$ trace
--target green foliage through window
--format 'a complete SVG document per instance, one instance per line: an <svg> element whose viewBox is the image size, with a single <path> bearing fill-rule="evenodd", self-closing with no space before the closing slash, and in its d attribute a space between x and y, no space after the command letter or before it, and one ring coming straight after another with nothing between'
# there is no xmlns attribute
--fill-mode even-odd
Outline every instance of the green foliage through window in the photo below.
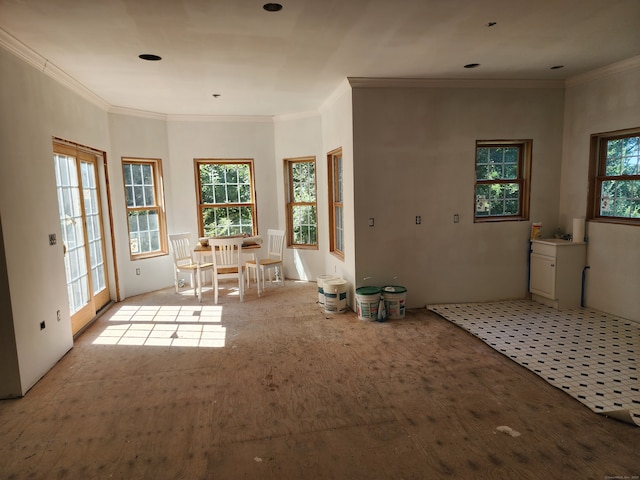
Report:
<svg viewBox="0 0 640 480"><path fill-rule="evenodd" d="M599 190L599 216L628 219L640 219L640 138L637 133L633 135L603 140L602 158L600 166L601 174L598 178Z"/></svg>
<svg viewBox="0 0 640 480"><path fill-rule="evenodd" d="M525 218L527 214L525 210L526 203L524 197L527 179L525 175L525 168L528 164L528 158L524 158L530 151L530 142L526 141L516 142L478 142L476 146L476 154L475 169L476 173L475 196L475 216L476 220L496 218L509 219L513 218L518 219Z"/></svg>
<svg viewBox="0 0 640 480"><path fill-rule="evenodd" d="M208 236L255 235L255 205L253 201L253 190L252 165L251 161L226 161L198 160L196 163L199 183L200 197L201 235Z"/></svg>
<svg viewBox="0 0 640 480"><path fill-rule="evenodd" d="M288 227L290 233L289 244L296 246L317 246L317 217L316 194L316 182L315 159L306 159L285 160L288 175L287 179L288 185Z"/></svg>

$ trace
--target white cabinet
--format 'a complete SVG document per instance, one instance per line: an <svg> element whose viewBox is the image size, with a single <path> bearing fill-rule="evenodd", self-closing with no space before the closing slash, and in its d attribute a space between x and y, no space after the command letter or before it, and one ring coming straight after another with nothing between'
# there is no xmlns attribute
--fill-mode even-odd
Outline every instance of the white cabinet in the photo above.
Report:
<svg viewBox="0 0 640 480"><path fill-rule="evenodd" d="M586 263L586 244L581 242L574 242L558 239L540 239L531 241L530 271L530 285L529 290L532 295L532 300L558 308L579 306L581 301L582 285L582 273Z"/></svg>

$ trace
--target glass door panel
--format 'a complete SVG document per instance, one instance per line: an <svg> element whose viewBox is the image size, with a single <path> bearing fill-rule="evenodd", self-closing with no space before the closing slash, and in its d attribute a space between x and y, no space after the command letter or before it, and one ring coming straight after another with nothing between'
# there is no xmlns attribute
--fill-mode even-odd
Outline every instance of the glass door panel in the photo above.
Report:
<svg viewBox="0 0 640 480"><path fill-rule="evenodd" d="M101 297L101 293L106 293L106 301L98 301L96 306L97 310L109 300L106 279L106 271L104 259L104 248L102 236L101 219L97 178L96 171L97 167L95 161L81 160L81 175L83 191L86 232L89 260L89 266L91 273L90 281L94 297Z"/></svg>
<svg viewBox="0 0 640 480"><path fill-rule="evenodd" d="M80 200L79 182L77 174L76 159L70 156L55 154L54 157L56 165L56 177L58 188L59 209L63 240L65 248L65 264L70 310L72 316L89 303L89 293L88 276L85 258L86 258L84 224Z"/></svg>
<svg viewBox="0 0 640 480"><path fill-rule="evenodd" d="M54 144L54 158L61 228L65 254L64 259L72 327L72 333L76 333L95 317L97 310L107 303L110 297L107 281L99 189L97 178L97 161L96 156L81 152L71 147Z"/></svg>

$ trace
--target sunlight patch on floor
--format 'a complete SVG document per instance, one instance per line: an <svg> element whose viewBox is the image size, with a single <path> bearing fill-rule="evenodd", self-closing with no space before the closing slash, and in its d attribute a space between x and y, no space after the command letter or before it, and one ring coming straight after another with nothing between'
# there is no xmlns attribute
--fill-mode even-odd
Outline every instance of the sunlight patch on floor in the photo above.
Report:
<svg viewBox="0 0 640 480"><path fill-rule="evenodd" d="M221 325L222 306L121 306L108 320L109 324L93 342L94 345L146 346L220 348L225 346L226 328Z"/></svg>

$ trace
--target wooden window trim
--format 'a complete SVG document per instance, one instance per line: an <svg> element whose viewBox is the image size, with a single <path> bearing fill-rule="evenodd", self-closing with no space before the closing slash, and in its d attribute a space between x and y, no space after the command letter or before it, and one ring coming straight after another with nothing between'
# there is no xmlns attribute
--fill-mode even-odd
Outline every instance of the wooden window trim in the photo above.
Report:
<svg viewBox="0 0 640 480"><path fill-rule="evenodd" d="M590 138L589 181L586 218L591 222L617 224L635 226L640 226L640 219L636 218L631 218L601 215L600 211L602 186L602 182L608 180L640 180L640 175L630 175L606 176L606 149L607 141L624 138L640 136L640 127L627 129L592 134Z"/></svg>
<svg viewBox="0 0 640 480"><path fill-rule="evenodd" d="M344 252L338 249L337 244L337 234L335 217L338 208L342 208L344 223L344 207L343 200L344 192L342 192L342 201L336 201L337 191L339 187L336 181L336 159L339 155L342 159L342 147L330 151L327 155L328 167L328 181L329 203L329 223L330 253L343 261L345 257Z"/></svg>
<svg viewBox="0 0 640 480"><path fill-rule="evenodd" d="M474 150L474 168L473 211L474 223L484 223L518 221L529 221L530 199L530 187L532 156L532 139L523 139L521 140L480 140L476 141L476 146ZM519 177L512 180L477 180L477 151L479 147L518 147L519 151L518 167ZM476 213L476 193L478 185L509 184L518 183L520 193L519 202L519 215L496 215L484 217L478 217Z"/></svg>
<svg viewBox="0 0 640 480"><path fill-rule="evenodd" d="M301 157L284 159L284 166L285 204L287 219L287 244L288 248L314 250L318 250L318 237L317 208L317 170L316 157ZM316 208L316 244L298 244L294 243L293 208L297 206L312 206ZM294 202L293 181L293 165L299 163L313 163L315 172L314 191L316 200L313 202Z"/></svg>
<svg viewBox="0 0 640 480"><path fill-rule="evenodd" d="M258 223L257 200L255 183L254 160L246 158L242 159L197 158L194 161L194 170L196 190L197 215L198 219L198 236L204 236L203 211L205 208L228 207L240 207L251 206L252 210L252 224L253 234L258 236ZM245 164L249 165L251 184L250 192L251 196L251 203L239 203L217 204L203 203L202 194L202 186L200 182L200 177L199 166L203 164Z"/></svg>
<svg viewBox="0 0 640 480"><path fill-rule="evenodd" d="M138 254L132 253L129 246L129 254L132 261L161 256L168 254L167 228L166 225L166 214L164 204L164 189L163 184L162 159L149 158L121 157L123 176L124 196L128 237L131 235L128 214L132 211L158 211L158 217L160 244L160 248L152 252L145 252ZM156 202L155 206L137 207L128 207L125 181L124 176L124 168L126 164L132 165L143 164L151 165L153 174L154 186L154 194Z"/></svg>

